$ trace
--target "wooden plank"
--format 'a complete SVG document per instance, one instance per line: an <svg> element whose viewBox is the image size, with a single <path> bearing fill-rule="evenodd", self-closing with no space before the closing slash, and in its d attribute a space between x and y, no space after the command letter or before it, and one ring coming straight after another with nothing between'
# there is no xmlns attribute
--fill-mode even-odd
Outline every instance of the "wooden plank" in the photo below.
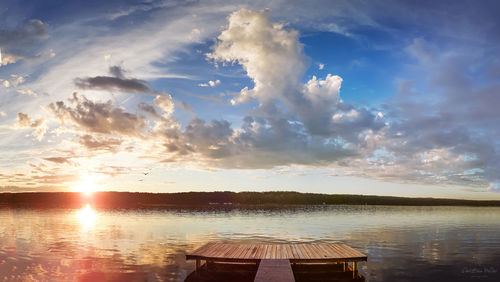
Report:
<svg viewBox="0 0 500 282"><path fill-rule="evenodd" d="M292 255L291 254L291 258L298 258L298 256L297 252L294 247L294 245L288 244L288 247Z"/></svg>
<svg viewBox="0 0 500 282"><path fill-rule="evenodd" d="M213 250L213 248L217 246L220 243L209 243L207 247L207 248L202 249L200 253L203 257L204 256L208 253Z"/></svg>
<svg viewBox="0 0 500 282"><path fill-rule="evenodd" d="M354 249L344 244L331 244L327 247L329 247L337 251L338 254L337 257L341 257L346 259L355 258L366 258L366 255L365 255Z"/></svg>
<svg viewBox="0 0 500 282"><path fill-rule="evenodd" d="M328 256L328 257L332 258L339 257L341 256L338 249L336 248L334 244L328 244L323 247L327 250Z"/></svg>
<svg viewBox="0 0 500 282"><path fill-rule="evenodd" d="M223 256L221 257L232 257L230 256L234 253L236 246L235 246L231 244L228 244L224 247L223 252Z"/></svg>
<svg viewBox="0 0 500 282"><path fill-rule="evenodd" d="M256 254L254 258L258 258L258 259L262 258L262 255L264 251L264 246L261 244L259 244L258 247Z"/></svg>
<svg viewBox="0 0 500 282"><path fill-rule="evenodd" d="M265 259L271 259L272 257L272 246L268 244L266 244L266 252Z"/></svg>
<svg viewBox="0 0 500 282"><path fill-rule="evenodd" d="M211 257L217 258L218 257L224 257L225 254L227 250L231 248L231 245L229 244L221 244L219 247L215 248L214 252L211 255Z"/></svg>
<svg viewBox="0 0 500 282"><path fill-rule="evenodd" d="M267 250L267 246L266 245L262 245L262 252L259 258L261 259L265 259L266 257Z"/></svg>
<svg viewBox="0 0 500 282"><path fill-rule="evenodd" d="M311 244L311 249L312 247L315 251L315 252L319 258L324 258L328 257L328 256L324 250L324 247L320 245L316 244Z"/></svg>
<svg viewBox="0 0 500 282"><path fill-rule="evenodd" d="M272 249L271 245L267 244L266 245L265 254L264 258L271 258Z"/></svg>
<svg viewBox="0 0 500 282"><path fill-rule="evenodd" d="M235 257L238 258L242 258L242 257L246 250L246 245L240 245L240 246L237 252L236 253Z"/></svg>
<svg viewBox="0 0 500 282"><path fill-rule="evenodd" d="M361 256L359 257L365 256L364 254L353 248L347 245L343 244L342 244L345 248L349 249L352 255L355 256Z"/></svg>
<svg viewBox="0 0 500 282"><path fill-rule="evenodd" d="M295 249L296 253L297 251L298 257L296 259L304 257L303 256L303 255L299 247L297 247L299 246L295 244L291 246Z"/></svg>
<svg viewBox="0 0 500 282"><path fill-rule="evenodd" d="M196 255L203 254L203 251L211 246L214 243L208 243L196 249L189 254L191 255Z"/></svg>
<svg viewBox="0 0 500 282"><path fill-rule="evenodd" d="M320 248L323 256L324 258L328 258L330 256L330 252L328 248L323 244L318 244L318 248Z"/></svg>
<svg viewBox="0 0 500 282"><path fill-rule="evenodd" d="M318 247L314 244L309 244L308 246L310 250L314 253L316 259L317 258L324 258L323 254L322 256L322 252L321 248Z"/></svg>
<svg viewBox="0 0 500 282"><path fill-rule="evenodd" d="M260 262L254 281L255 282L293 282L295 281L292 269L289 260L285 259L265 259Z"/></svg>
<svg viewBox="0 0 500 282"><path fill-rule="evenodd" d="M302 258L311 259L311 255L309 251L307 249L304 244L300 244L297 246L301 249L302 253L305 256Z"/></svg>
<svg viewBox="0 0 500 282"><path fill-rule="evenodd" d="M284 244L283 246L285 258L288 259L292 257L291 252L289 248L289 244Z"/></svg>
<svg viewBox="0 0 500 282"><path fill-rule="evenodd" d="M302 258L305 256L302 253L302 252L298 246L299 245L293 244L295 245L292 245L295 250L296 251L298 255L296 259Z"/></svg>
<svg viewBox="0 0 500 282"><path fill-rule="evenodd" d="M345 258L349 258L354 256L350 253L350 250L339 244L335 244L337 245L332 246L339 250L340 255Z"/></svg>
<svg viewBox="0 0 500 282"><path fill-rule="evenodd" d="M255 258L256 254L257 254L258 246L259 245L252 245L252 251L251 251L249 256L247 257L249 258L253 258L251 259Z"/></svg>
<svg viewBox="0 0 500 282"><path fill-rule="evenodd" d="M238 247L238 245L229 245L228 243L228 247L226 249L224 256L229 258L234 256L234 254L236 250Z"/></svg>
<svg viewBox="0 0 500 282"><path fill-rule="evenodd" d="M312 253L313 257L314 258L319 259L317 258L322 258L319 254L317 249L316 248L315 249L313 244L308 244L307 246L308 250Z"/></svg>
<svg viewBox="0 0 500 282"><path fill-rule="evenodd" d="M240 254L243 252L244 248L244 246L240 245L238 245L234 251L234 252L231 257L232 258L239 258Z"/></svg>
<svg viewBox="0 0 500 282"><path fill-rule="evenodd" d="M343 245L339 244L333 244L335 245L330 245L333 247L337 249L339 253L342 257L349 257L351 256L348 249L346 249Z"/></svg>
<svg viewBox="0 0 500 282"><path fill-rule="evenodd" d="M245 247L245 251L242 253L241 258L248 258L248 256L251 251L252 246L250 245L246 245Z"/></svg>
<svg viewBox="0 0 500 282"><path fill-rule="evenodd" d="M307 253L306 255L303 250L300 246L300 244L295 244L294 246L299 254L299 258L305 258L307 257Z"/></svg>
<svg viewBox="0 0 500 282"><path fill-rule="evenodd" d="M267 245L263 245L263 251L261 257L261 259L265 259L267 255L267 250L268 246Z"/></svg>
<svg viewBox="0 0 500 282"><path fill-rule="evenodd" d="M341 249L335 244L330 244L325 246L326 248L330 248L332 250L331 257L336 258L346 257L343 253Z"/></svg>
<svg viewBox="0 0 500 282"><path fill-rule="evenodd" d="M247 259L251 257L249 256L251 256L254 245L253 244L249 244L248 246L248 250L245 254L244 258Z"/></svg>
<svg viewBox="0 0 500 282"><path fill-rule="evenodd" d="M211 251L208 253L206 254L210 257L217 257L221 252L224 247L225 249L225 245L224 244L220 244L218 245L213 247Z"/></svg>

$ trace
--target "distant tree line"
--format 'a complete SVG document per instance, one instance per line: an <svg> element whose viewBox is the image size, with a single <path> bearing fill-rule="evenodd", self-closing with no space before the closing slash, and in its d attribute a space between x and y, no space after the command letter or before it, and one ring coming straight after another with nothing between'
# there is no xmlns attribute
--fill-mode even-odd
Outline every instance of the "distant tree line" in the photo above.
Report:
<svg viewBox="0 0 500 282"><path fill-rule="evenodd" d="M473 200L398 197L334 194L335 195L310 193L288 192L196 192L174 193L150 193L128 192L98 192L88 196L75 192L44 192L22 193L0 193L0 207L60 208L78 208L86 204L99 208L148 208L189 207L237 208L244 206L271 206L308 205L393 205L416 206L500 206L500 201L486 200L479 201Z"/></svg>

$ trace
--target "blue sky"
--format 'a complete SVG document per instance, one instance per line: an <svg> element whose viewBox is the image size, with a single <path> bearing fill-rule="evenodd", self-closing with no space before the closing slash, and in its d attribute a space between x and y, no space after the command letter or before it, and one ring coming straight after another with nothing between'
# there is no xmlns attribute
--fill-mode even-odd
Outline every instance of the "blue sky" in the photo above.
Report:
<svg viewBox="0 0 500 282"><path fill-rule="evenodd" d="M82 189L157 192L231 190L294 190L308 192L422 196L480 199L499 199L500 167L500 133L498 129L500 98L499 22L495 13L499 7L495 1L311 1L108 1L35 1L30 2L4 1L0 5L0 149L0 191L71 191Z"/></svg>

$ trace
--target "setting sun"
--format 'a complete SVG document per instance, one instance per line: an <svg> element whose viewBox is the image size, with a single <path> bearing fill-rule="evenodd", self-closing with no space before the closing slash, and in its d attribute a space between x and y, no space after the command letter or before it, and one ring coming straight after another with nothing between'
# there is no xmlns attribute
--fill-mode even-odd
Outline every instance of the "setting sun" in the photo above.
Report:
<svg viewBox="0 0 500 282"><path fill-rule="evenodd" d="M84 176L80 178L82 179L73 186L74 191L83 193L84 194L88 196L92 194L93 192L97 191L97 187L95 183L91 177L87 175Z"/></svg>

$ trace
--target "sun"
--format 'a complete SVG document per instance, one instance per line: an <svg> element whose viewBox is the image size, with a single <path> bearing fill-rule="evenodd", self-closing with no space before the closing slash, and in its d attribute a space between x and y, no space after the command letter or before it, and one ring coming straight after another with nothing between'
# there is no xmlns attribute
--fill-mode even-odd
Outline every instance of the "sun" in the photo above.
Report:
<svg viewBox="0 0 500 282"><path fill-rule="evenodd" d="M77 192L80 192L88 196L97 191L97 187L92 178L92 177L86 175L80 178L82 179L73 186L73 190Z"/></svg>

